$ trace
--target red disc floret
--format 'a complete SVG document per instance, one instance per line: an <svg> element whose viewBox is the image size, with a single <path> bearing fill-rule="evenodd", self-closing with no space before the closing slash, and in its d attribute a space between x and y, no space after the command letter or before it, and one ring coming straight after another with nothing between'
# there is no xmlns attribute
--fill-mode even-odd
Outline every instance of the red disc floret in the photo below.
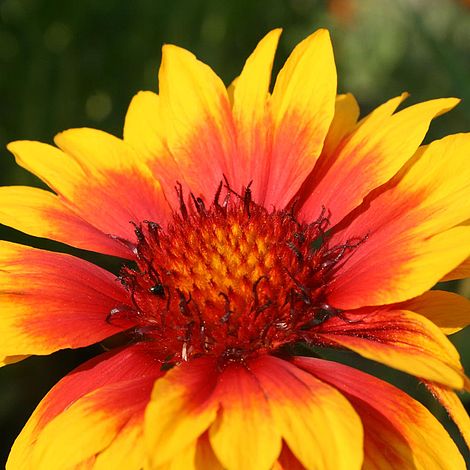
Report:
<svg viewBox="0 0 470 470"><path fill-rule="evenodd" d="M140 339L152 342L169 364L175 363L206 355L216 356L222 364L233 361L242 361L251 356L276 351L285 346L300 341L308 341L316 327L330 317L342 313L327 303L326 290L338 266L363 239L351 240L345 245L329 247L327 233L329 221L326 209L311 223L298 222L293 206L290 210L268 210L252 201L249 186L242 195L235 194L227 184L225 198L220 202L222 184L212 204L207 208L202 200L193 196L185 204L181 188L177 187L180 198L180 208L166 228L148 220L137 225L136 266L122 268L120 279L129 291L132 308L117 307L110 315L109 321L124 319L133 323Z"/></svg>

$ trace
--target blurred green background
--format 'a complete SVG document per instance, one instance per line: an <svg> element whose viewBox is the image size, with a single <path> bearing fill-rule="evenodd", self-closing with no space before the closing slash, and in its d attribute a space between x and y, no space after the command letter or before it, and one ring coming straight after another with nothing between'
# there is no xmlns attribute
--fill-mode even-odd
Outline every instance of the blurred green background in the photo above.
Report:
<svg viewBox="0 0 470 470"><path fill-rule="evenodd" d="M308 0L257 1L253 0L218 1L212 0L135 0L131 2L112 0L69 2L54 0L0 0L0 184L40 184L37 179L16 166L4 146L9 140L28 139L50 142L55 133L66 128L86 126L97 127L120 136L127 106L134 93L142 89L155 89L162 43L174 43L189 49L214 68L227 84L238 74L246 58L261 37L270 29L280 26L285 28L275 65L278 70L295 43L319 27L328 27L332 34L339 73L339 90L353 92L359 100L363 113L405 90L412 94L407 104L438 97L456 96L464 99L457 109L433 122L427 141L453 132L470 131L470 2L449 0L340 0L330 1ZM58 379L85 359L99 350L98 346L80 351L64 351L47 358L37 357L0 370L0 461L5 458L13 440L40 399ZM455 435L455 430L416 382L406 376L342 353L341 360L354 363L397 383L426 402ZM56 249L64 248L0 227L0 238ZM452 337L461 352L468 374L470 370L469 333L463 332ZM470 285L463 282L444 286L470 295ZM94 255L82 254L91 260ZM468 397L462 397L468 406Z"/></svg>

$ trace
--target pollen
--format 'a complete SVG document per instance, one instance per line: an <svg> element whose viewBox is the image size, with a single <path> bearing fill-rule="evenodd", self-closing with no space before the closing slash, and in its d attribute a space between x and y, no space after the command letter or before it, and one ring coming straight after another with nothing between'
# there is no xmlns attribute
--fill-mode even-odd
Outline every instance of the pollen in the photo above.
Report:
<svg viewBox="0 0 470 470"><path fill-rule="evenodd" d="M185 203L181 187L177 187L180 198L180 209L166 227L147 221L135 225L138 242L136 246L137 262L135 267L123 267L120 278L130 295L130 306L113 309L107 321L127 321L133 324L133 330L141 341L151 342L169 365L207 355L217 357L222 365L231 361L242 361L249 357L268 352L273 353L287 345L311 339L316 327L333 315L341 315L340 311L329 305L327 297L328 287L337 268L354 248L365 240L358 238L340 246L329 247L327 234L329 219L325 208L314 222L307 223L297 221L294 205L288 210L268 210L252 200L249 185L242 195L233 192L227 184L225 198L220 202L223 187L221 183L212 204L208 208L202 200L193 196Z"/></svg>

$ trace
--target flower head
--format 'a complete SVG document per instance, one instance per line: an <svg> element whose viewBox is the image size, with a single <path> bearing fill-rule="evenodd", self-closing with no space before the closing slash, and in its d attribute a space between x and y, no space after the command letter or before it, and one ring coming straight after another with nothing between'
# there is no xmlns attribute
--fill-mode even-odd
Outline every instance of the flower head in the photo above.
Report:
<svg viewBox="0 0 470 470"><path fill-rule="evenodd" d="M45 181L53 192L27 187L0 187L0 221L27 233L125 259L118 276L70 255L49 252L7 242L0 243L0 279L3 338L0 350L4 364L35 354L90 345L117 334L126 339L121 346L87 362L60 381L41 402L13 446L7 468L82 468L307 469L404 468L465 468L464 460L444 428L422 405L392 385L338 362L298 355L299 345L347 349L418 377L450 413L466 440L470 443L470 422L453 389L464 389L466 380L457 352L445 336L469 324L470 302L458 295L431 289L439 280L466 277L469 271L470 168L467 163L470 134L456 135L419 147L432 119L457 105L457 99L438 99L395 111L407 95L392 99L358 122L359 108L351 94L336 96L336 72L328 33L321 29L297 45L270 90L271 68L280 30L273 30L260 42L238 77L227 90L213 71L184 49L165 45L159 75L159 94L139 92L129 107L122 140L93 129L72 129L56 136L56 147L26 140L8 145L19 163Z"/></svg>

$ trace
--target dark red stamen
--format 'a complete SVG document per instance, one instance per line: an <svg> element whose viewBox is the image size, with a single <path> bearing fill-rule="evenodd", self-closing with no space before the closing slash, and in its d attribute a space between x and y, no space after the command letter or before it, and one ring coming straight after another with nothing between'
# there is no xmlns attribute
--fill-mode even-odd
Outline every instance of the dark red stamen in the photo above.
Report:
<svg viewBox="0 0 470 470"><path fill-rule="evenodd" d="M252 201L251 181L242 194L235 193L225 178L225 186L221 181L211 205L207 207L201 198L190 195L189 204L185 203L181 184L175 185L181 211L165 229L156 223L147 221L135 226L137 241L137 268L122 268L121 279L129 292L131 307L116 307L106 321L133 322L140 340L151 341L169 364L206 355L216 356L221 364L276 350L293 342L309 340L316 327L333 317L345 318L342 312L327 302L327 288L336 270L367 237L352 239L341 245L330 246L328 237L329 215L325 207L317 219L309 224L298 221L294 204L286 211L268 210ZM224 187L227 192L221 199Z"/></svg>

